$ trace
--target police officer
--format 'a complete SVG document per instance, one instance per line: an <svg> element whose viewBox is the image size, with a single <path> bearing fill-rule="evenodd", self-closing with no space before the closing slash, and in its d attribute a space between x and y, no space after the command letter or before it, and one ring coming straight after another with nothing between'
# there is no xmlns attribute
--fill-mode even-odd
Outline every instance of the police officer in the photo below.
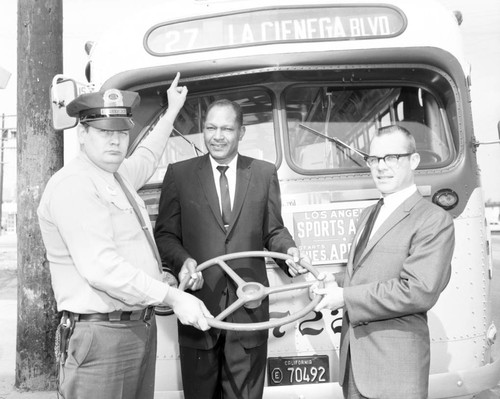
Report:
<svg viewBox="0 0 500 399"><path fill-rule="evenodd" d="M186 98L188 88L178 86L179 73L167 92L169 107L154 129L129 158L125 159L129 141L129 131L133 126L132 111L140 101L138 93L114 89L81 95L67 105L67 114L79 117L78 134L80 154L51 177L45 189L38 210L38 217L50 267L52 283L58 310L62 312L62 320L59 329L60 346L59 392L65 399L92 398L153 398L156 354L156 328L153 307L157 305L170 305L181 322L205 330L209 329L206 318L211 316L201 301L162 282L156 247L151 244L151 226L144 203L135 191L146 183L156 169L175 119Z"/></svg>

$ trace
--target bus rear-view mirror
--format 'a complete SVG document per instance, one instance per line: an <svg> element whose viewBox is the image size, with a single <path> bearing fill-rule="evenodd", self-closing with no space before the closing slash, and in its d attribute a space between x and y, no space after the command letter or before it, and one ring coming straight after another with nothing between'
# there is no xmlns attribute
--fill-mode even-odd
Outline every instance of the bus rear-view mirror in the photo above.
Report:
<svg viewBox="0 0 500 399"><path fill-rule="evenodd" d="M50 96L52 116L52 125L55 130L62 130L72 128L76 126L78 122L78 118L69 116L66 111L66 108L69 103L79 95L86 92L91 92L92 90L89 86L79 83L72 79L66 78L61 75L56 75L53 79L50 91Z"/></svg>

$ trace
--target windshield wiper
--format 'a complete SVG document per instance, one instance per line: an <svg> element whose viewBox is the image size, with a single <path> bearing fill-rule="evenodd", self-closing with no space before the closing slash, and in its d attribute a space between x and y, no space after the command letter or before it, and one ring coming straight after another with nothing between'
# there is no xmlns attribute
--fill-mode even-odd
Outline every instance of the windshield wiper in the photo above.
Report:
<svg viewBox="0 0 500 399"><path fill-rule="evenodd" d="M363 158L367 157L370 154L368 154L349 145L345 143L339 139L335 137L331 137L324 134L312 128L301 123L299 123L299 126L308 130L313 133L334 143L342 147L350 150L354 152Z"/></svg>
<svg viewBox="0 0 500 399"><path fill-rule="evenodd" d="M173 130L174 132L191 145L191 146L194 150L197 156L201 154L202 155L206 154L200 149L196 146L196 144L184 136L179 130L174 127Z"/></svg>

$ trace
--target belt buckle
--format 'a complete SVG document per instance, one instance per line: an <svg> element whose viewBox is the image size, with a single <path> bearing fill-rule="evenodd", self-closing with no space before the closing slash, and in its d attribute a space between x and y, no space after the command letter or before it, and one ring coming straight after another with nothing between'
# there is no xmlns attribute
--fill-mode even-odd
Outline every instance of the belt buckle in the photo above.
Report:
<svg viewBox="0 0 500 399"><path fill-rule="evenodd" d="M108 320L111 322L118 322L122 320L122 311L114 311L109 313L108 314Z"/></svg>

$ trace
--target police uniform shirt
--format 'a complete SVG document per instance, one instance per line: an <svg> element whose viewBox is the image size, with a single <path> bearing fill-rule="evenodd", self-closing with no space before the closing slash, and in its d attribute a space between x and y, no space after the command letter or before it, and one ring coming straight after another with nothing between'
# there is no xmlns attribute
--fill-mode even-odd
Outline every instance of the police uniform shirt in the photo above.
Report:
<svg viewBox="0 0 500 399"><path fill-rule="evenodd" d="M107 313L118 310L136 310L161 303L168 292L168 285L161 282L157 261L137 218L124 193L112 174L98 167L90 161L83 151L78 157L65 166L49 180L38 209L38 217L50 267L53 288L59 311L66 310L78 313ZM134 154L123 162L118 171L135 197L151 232L152 231L144 201L134 192L147 182L156 169L166 141L165 132L158 135L150 134Z"/></svg>

